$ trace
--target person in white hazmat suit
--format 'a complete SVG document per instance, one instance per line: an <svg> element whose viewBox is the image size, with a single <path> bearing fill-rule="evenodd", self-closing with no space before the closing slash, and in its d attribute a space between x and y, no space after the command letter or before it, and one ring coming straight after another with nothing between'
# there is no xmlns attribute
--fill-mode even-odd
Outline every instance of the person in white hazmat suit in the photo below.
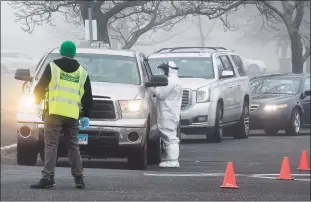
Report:
<svg viewBox="0 0 311 202"><path fill-rule="evenodd" d="M158 129L160 130L164 148L164 153L162 156L161 163L158 165L161 167L179 167L179 160L178 162L179 154L179 139L177 136L177 129L180 118L182 98L183 90L180 82L178 76L178 68L174 62L170 61L157 66L158 70L162 71L162 74L168 76L168 85L163 87L156 87L155 92L157 107L157 119Z"/></svg>

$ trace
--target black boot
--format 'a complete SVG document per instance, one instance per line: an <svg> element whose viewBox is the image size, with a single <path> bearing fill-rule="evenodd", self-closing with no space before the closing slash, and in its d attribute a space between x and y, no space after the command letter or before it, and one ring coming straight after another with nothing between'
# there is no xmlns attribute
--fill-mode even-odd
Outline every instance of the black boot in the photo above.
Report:
<svg viewBox="0 0 311 202"><path fill-rule="evenodd" d="M36 184L31 185L30 188L35 189L44 189L51 188L56 186L55 182L53 178L41 178L43 179L39 179L41 180Z"/></svg>
<svg viewBox="0 0 311 202"><path fill-rule="evenodd" d="M75 187L79 189L85 188L85 185L83 175L75 177Z"/></svg>

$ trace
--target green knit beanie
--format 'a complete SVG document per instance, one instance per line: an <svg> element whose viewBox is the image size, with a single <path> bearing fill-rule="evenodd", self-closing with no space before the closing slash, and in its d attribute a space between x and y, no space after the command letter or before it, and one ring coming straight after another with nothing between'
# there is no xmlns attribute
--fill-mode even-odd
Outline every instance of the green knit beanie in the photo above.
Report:
<svg viewBox="0 0 311 202"><path fill-rule="evenodd" d="M75 44L71 41L65 41L61 44L60 51L61 56L74 57L76 54L76 48Z"/></svg>

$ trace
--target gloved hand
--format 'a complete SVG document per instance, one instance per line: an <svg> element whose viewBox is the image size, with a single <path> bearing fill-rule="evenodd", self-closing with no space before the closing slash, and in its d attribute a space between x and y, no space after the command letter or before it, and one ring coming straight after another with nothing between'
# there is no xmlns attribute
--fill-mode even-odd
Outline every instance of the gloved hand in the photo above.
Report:
<svg viewBox="0 0 311 202"><path fill-rule="evenodd" d="M80 118L80 125L82 126L82 130L87 129L89 126L89 118L85 117L81 117L83 118Z"/></svg>

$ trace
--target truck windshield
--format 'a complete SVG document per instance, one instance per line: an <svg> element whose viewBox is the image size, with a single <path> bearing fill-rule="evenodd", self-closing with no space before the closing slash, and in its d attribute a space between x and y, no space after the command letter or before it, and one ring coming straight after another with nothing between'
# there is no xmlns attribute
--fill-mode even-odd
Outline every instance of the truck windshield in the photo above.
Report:
<svg viewBox="0 0 311 202"><path fill-rule="evenodd" d="M149 58L149 63L152 69L153 74L158 74L157 71L157 66L164 62L173 61L176 63L177 67L179 67L178 73L180 78L202 78L211 79L215 78L214 74L214 70L211 58L193 57L186 57L182 58L178 57L171 57L169 58Z"/></svg>
<svg viewBox="0 0 311 202"><path fill-rule="evenodd" d="M78 61L83 67L87 69L91 82L101 82L120 83L138 85L140 84L140 79L137 64L135 57L122 56L116 55L92 54L78 53L74 59ZM53 61L53 60L61 58L60 54L52 53L48 55L35 78L37 81L42 75L44 70L49 62Z"/></svg>

